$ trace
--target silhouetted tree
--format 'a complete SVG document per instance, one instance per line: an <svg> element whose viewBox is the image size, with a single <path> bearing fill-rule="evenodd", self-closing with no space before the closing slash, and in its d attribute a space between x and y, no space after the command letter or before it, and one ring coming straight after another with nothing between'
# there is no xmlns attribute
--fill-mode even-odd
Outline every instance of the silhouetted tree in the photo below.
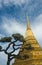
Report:
<svg viewBox="0 0 42 65"><path fill-rule="evenodd" d="M10 63L13 58L17 58L23 60L29 58L29 55L26 54L22 56L19 55L21 54L16 54L18 55L14 54L14 52L22 47L20 46L24 44L16 44L17 41L25 43L23 42L25 42L24 38L21 34L17 33L16 34L12 34L12 36L10 37L5 37L0 39L0 42L9 42L8 47L7 45L6 49L3 49L1 45L0 48L0 52L3 52L4 50L5 55L6 53L8 57L7 61L7 65L10 65ZM24 49L28 50L32 50L33 49L31 45L29 44L31 43L26 44L26 47L22 48L22 51L19 52L19 53L24 51ZM8 48L9 49L12 44L12 46L13 50L10 52L8 52ZM13 41L11 40L14 39ZM18 48L15 48L16 47Z"/></svg>
<svg viewBox="0 0 42 65"><path fill-rule="evenodd" d="M4 51L4 53L8 55L7 65L10 65L10 61L14 58L20 58L21 56L20 57L18 53L18 55L12 54L17 50L21 48L19 47L23 44L17 44L19 45L15 44L18 40L19 41L24 43L25 42L24 38L21 34L17 33L18 34L13 34L12 37L5 37L0 39L0 42L9 42L9 43L8 47L5 48L7 49L3 49L1 45L0 48L0 52ZM8 52L8 49L9 49L12 44L12 46L13 50L10 52ZM18 46L18 48L15 48L15 46ZM11 41L13 37L13 39L15 40Z"/></svg>

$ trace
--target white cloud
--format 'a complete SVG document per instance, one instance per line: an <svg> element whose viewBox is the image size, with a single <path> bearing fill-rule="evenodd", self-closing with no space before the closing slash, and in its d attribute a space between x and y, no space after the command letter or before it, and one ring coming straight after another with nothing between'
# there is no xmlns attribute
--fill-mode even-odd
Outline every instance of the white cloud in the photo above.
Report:
<svg viewBox="0 0 42 65"><path fill-rule="evenodd" d="M3 64L6 65L7 60L7 56L4 52L0 52L0 64L3 65Z"/></svg>
<svg viewBox="0 0 42 65"><path fill-rule="evenodd" d="M20 4L25 2L25 0L4 0L5 5L7 3L11 3Z"/></svg>
<svg viewBox="0 0 42 65"><path fill-rule="evenodd" d="M19 5L23 4L27 2L27 0L14 0L15 5L16 4L20 4Z"/></svg>
<svg viewBox="0 0 42 65"><path fill-rule="evenodd" d="M2 1L0 0L0 8L2 8Z"/></svg>
<svg viewBox="0 0 42 65"><path fill-rule="evenodd" d="M37 17L36 18L34 21L34 24L31 26L35 36L42 48L42 14L41 14Z"/></svg>
<svg viewBox="0 0 42 65"><path fill-rule="evenodd" d="M15 19L11 18L13 19L8 19L4 17L3 20L4 24L3 27L6 32L7 33L11 35L12 34L17 32L18 33L24 34L25 32L26 25L21 24L23 23L18 23ZM35 18L34 23L33 22L31 26L33 31L33 32L40 45L42 46L42 14L41 14Z"/></svg>
<svg viewBox="0 0 42 65"><path fill-rule="evenodd" d="M11 34L15 33L19 33L24 34L25 30L25 28L24 24L20 23L13 18L8 19L5 17L3 17L3 22L2 26L4 26L2 28L4 29L6 33L11 35Z"/></svg>
<svg viewBox="0 0 42 65"><path fill-rule="evenodd" d="M1 7L3 2L4 5L9 5L13 4L18 5L25 4L25 3L30 1L28 0L0 0L0 5Z"/></svg>
<svg viewBox="0 0 42 65"><path fill-rule="evenodd" d="M6 35L0 34L0 38L5 37L5 36Z"/></svg>
<svg viewBox="0 0 42 65"><path fill-rule="evenodd" d="M19 33L24 34L25 32L26 25L22 25L24 24L18 22L14 19L13 18L9 19L8 19L5 17L3 17L3 23L4 21L3 25L4 23L3 28L7 34L11 34L10 35L14 33ZM33 22L31 26L35 36L41 46L42 46L42 14L41 14L35 18L34 23Z"/></svg>

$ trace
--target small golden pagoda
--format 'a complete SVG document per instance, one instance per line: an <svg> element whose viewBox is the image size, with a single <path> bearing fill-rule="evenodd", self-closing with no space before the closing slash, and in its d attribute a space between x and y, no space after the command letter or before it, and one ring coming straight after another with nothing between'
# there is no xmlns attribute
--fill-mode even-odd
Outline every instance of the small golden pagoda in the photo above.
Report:
<svg viewBox="0 0 42 65"><path fill-rule="evenodd" d="M39 44L35 38L33 33L30 27L30 22L28 21L28 17L27 20L28 24L27 22L27 27L24 37L26 42L24 42L24 43L20 50L19 55L21 55L21 59L16 59L14 63L12 64L15 65L42 65L42 50ZM21 53L21 51L22 51L22 52Z"/></svg>

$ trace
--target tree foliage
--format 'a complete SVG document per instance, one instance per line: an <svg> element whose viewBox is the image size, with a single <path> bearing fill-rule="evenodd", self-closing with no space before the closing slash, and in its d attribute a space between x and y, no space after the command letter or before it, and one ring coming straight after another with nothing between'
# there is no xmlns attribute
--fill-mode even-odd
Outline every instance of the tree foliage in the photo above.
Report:
<svg viewBox="0 0 42 65"><path fill-rule="evenodd" d="M24 41L24 37L18 33L16 34L14 34L12 35L15 40L18 40L22 42Z"/></svg>
<svg viewBox="0 0 42 65"><path fill-rule="evenodd" d="M0 41L1 42L11 42L11 39L13 38L9 37L3 37L5 38L1 38Z"/></svg>

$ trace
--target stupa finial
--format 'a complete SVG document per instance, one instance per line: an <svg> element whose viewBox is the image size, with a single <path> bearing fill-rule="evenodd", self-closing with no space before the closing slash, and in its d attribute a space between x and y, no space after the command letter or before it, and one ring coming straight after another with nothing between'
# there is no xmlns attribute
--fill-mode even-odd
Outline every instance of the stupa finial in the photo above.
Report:
<svg viewBox="0 0 42 65"><path fill-rule="evenodd" d="M28 18L28 16L26 17L27 21L27 29L30 28L30 22Z"/></svg>

